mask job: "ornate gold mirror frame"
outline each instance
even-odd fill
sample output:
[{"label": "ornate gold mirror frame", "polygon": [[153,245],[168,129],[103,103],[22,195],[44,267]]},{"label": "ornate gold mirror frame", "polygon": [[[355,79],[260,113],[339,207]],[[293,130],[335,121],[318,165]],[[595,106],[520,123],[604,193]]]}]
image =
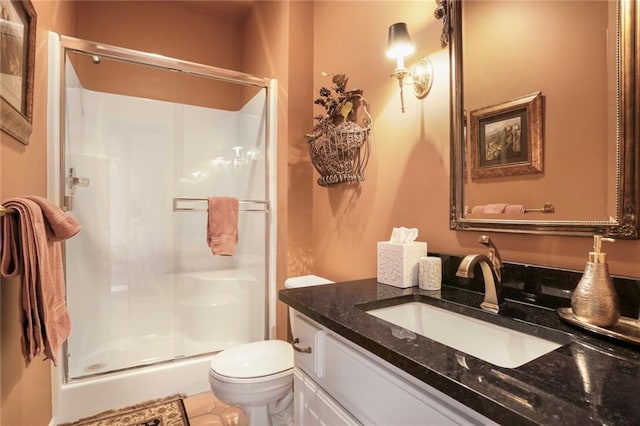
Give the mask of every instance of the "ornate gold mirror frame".
[{"label": "ornate gold mirror frame", "polygon": [[35,8],[30,0],[11,0],[0,3],[0,68],[0,130],[10,135],[23,144],[28,145],[30,136],[32,132],[34,83],[36,43],[36,26],[37,16]]},{"label": "ornate gold mirror frame", "polygon": [[638,22],[639,7],[635,0],[619,0],[620,35],[619,42],[618,103],[619,107],[618,156],[616,199],[616,216],[604,221],[537,220],[469,218],[465,216],[464,190],[465,166],[464,138],[465,134],[465,119],[463,109],[462,20],[462,0],[437,0],[438,8],[435,13],[436,18],[443,19],[442,45],[448,42],[450,50],[451,140],[450,205],[450,228],[454,230],[491,231],[533,234],[583,236],[597,234],[615,238],[632,239],[639,238],[638,217],[640,182],[638,133],[640,129],[638,118],[640,110],[640,87],[636,70],[639,64],[640,48]]}]

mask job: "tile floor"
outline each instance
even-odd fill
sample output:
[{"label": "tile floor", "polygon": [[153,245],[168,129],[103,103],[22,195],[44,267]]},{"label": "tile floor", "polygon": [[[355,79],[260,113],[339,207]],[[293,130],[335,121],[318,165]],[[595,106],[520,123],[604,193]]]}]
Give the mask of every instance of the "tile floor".
[{"label": "tile floor", "polygon": [[230,406],[220,401],[210,392],[193,395],[183,399],[189,420],[191,426],[247,426],[248,424],[246,416],[239,408]]}]

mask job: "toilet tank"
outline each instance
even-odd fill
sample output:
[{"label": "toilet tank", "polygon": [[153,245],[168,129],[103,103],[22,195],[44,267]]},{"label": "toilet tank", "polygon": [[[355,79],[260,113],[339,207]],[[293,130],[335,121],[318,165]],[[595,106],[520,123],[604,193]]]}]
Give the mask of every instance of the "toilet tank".
[{"label": "toilet tank", "polygon": [[[293,277],[286,279],[284,284],[285,288],[297,288],[320,285],[331,284],[335,282],[322,277],[314,275],[306,275],[302,276]],[[293,309],[289,307],[289,318],[291,326],[291,329],[293,329]]]},{"label": "toilet tank", "polygon": [[307,275],[301,276],[293,277],[286,279],[284,284],[285,288],[295,288],[311,286],[327,284],[331,284],[335,282],[322,277],[314,275]]}]

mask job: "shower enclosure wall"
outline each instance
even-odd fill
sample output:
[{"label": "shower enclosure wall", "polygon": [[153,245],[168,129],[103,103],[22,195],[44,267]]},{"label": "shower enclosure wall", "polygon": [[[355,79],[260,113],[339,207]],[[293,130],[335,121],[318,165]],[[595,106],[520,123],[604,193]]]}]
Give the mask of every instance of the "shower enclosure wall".
[{"label": "shower enclosure wall", "polygon": [[[67,300],[73,331],[65,347],[65,364],[59,377],[57,421],[69,421],[93,412],[174,393],[191,393],[208,390],[206,367],[211,354],[237,344],[273,337],[275,287],[274,282],[274,172],[274,81],[239,73],[51,34],[49,51],[54,51],[50,80],[59,82],[59,130],[52,114],[50,136],[60,135],[58,145],[52,144],[50,155],[57,160],[52,170],[50,192],[82,224],[82,231],[65,245]],[[207,244],[207,197],[228,195],[240,199],[237,252],[232,256],[214,256]],[[141,395],[126,382],[132,379],[136,389],[148,387],[143,380],[153,381],[151,394]],[[104,390],[131,401],[100,402],[97,408],[95,400],[113,399],[114,395],[103,395]],[[175,377],[155,374],[164,371],[182,378],[182,387]]]}]

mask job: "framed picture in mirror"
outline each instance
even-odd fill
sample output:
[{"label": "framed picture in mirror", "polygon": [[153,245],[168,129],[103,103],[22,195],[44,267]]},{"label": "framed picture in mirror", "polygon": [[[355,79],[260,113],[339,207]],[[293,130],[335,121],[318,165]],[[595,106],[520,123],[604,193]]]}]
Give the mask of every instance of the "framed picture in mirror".
[{"label": "framed picture in mirror", "polygon": [[540,91],[501,104],[474,110],[469,113],[470,133],[471,177],[477,179],[543,173],[543,97]]},{"label": "framed picture in mirror", "polygon": [[0,114],[1,130],[15,138],[23,144],[28,144],[32,129],[33,93],[35,53],[36,21],[36,12],[30,0],[0,0]]}]

